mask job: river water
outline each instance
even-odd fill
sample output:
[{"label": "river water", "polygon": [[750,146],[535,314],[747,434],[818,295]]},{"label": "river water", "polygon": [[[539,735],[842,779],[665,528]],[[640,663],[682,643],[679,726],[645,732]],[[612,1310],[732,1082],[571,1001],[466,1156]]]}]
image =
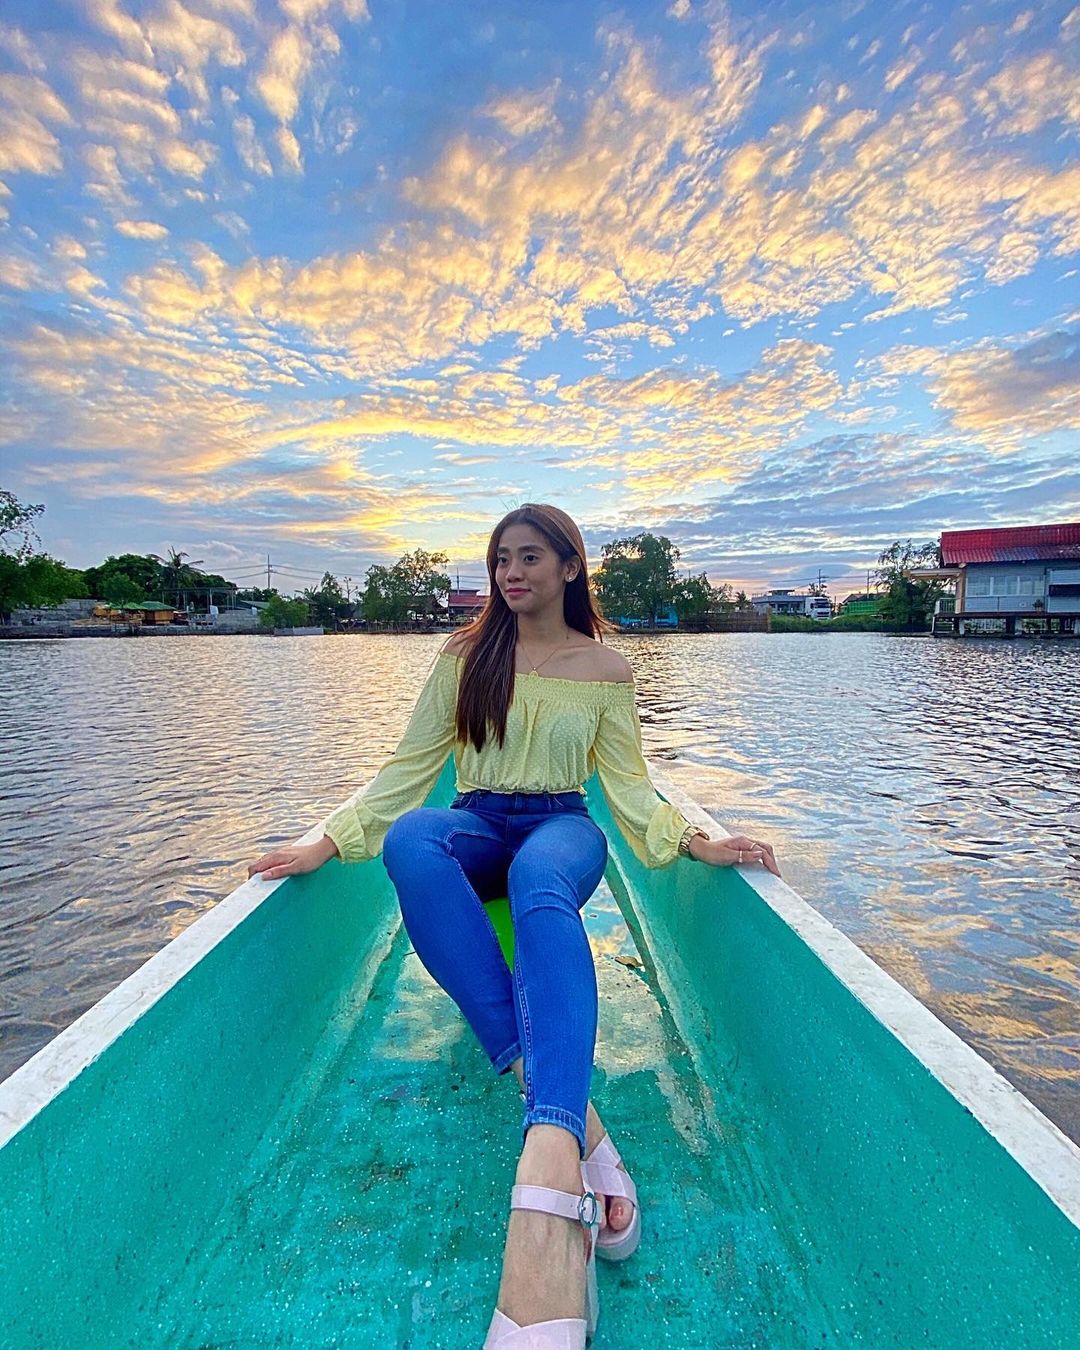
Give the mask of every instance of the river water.
[{"label": "river water", "polygon": [[[1074,1140],[1080,1134],[1080,643],[963,641],[831,633],[632,636],[611,639],[634,667],[646,751],[726,829],[753,833],[773,842],[786,880],[1007,1077]],[[410,635],[281,639],[205,637],[0,642],[0,845],[0,1078],[4,1076],[243,880],[248,860],[301,834],[375,772],[393,750],[442,638]]]}]

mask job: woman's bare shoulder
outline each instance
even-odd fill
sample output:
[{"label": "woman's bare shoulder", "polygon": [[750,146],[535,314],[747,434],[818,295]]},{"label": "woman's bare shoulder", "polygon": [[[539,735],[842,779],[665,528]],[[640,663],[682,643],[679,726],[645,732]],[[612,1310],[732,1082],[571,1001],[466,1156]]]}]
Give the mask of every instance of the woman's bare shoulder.
[{"label": "woman's bare shoulder", "polygon": [[595,672],[593,678],[599,681],[633,683],[633,671],[628,661],[619,653],[599,642],[593,641],[590,656]]},{"label": "woman's bare shoulder", "polygon": [[466,656],[472,641],[464,632],[458,632],[451,636],[441,649],[442,652],[458,655]]}]

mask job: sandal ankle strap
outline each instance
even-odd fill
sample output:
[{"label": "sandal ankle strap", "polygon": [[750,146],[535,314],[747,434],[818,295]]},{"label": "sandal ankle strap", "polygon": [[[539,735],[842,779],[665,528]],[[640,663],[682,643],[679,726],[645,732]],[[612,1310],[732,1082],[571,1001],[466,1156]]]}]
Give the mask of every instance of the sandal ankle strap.
[{"label": "sandal ankle strap", "polygon": [[552,1214],[579,1222],[586,1228],[597,1227],[599,1220],[599,1207],[595,1193],[587,1191],[581,1196],[551,1188],[525,1184],[515,1184],[512,1189],[510,1210],[521,1209],[534,1210]]}]

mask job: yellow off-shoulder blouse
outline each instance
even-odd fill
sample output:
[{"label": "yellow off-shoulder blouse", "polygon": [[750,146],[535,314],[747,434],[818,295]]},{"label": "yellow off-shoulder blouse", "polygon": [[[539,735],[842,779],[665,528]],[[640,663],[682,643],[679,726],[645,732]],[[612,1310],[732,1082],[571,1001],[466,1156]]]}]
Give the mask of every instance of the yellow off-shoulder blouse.
[{"label": "yellow off-shoulder blouse", "polygon": [[679,810],[659,797],[650,780],[643,755],[634,684],[627,682],[581,681],[517,673],[502,747],[490,736],[481,752],[456,740],[455,715],[462,656],[442,650],[437,657],[397,749],[365,789],[328,816],[323,826],[344,861],[364,861],[378,856],[391,823],[407,810],[423,805],[452,750],[454,755],[457,792],[485,789],[500,792],[581,792],[595,769],[613,819],[638,859],[651,869],[667,866],[678,857],[680,839],[691,827]]}]

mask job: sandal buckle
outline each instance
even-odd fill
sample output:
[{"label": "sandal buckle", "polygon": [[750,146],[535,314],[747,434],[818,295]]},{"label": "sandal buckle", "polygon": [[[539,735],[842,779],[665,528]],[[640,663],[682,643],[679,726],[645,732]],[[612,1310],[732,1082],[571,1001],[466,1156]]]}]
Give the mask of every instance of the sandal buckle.
[{"label": "sandal buckle", "polygon": [[[585,1191],[579,1200],[578,1209],[578,1219],[585,1226],[591,1228],[598,1224],[599,1214],[599,1208],[596,1195],[591,1191]],[[585,1218],[586,1201],[592,1202],[589,1207],[590,1217]]]}]

